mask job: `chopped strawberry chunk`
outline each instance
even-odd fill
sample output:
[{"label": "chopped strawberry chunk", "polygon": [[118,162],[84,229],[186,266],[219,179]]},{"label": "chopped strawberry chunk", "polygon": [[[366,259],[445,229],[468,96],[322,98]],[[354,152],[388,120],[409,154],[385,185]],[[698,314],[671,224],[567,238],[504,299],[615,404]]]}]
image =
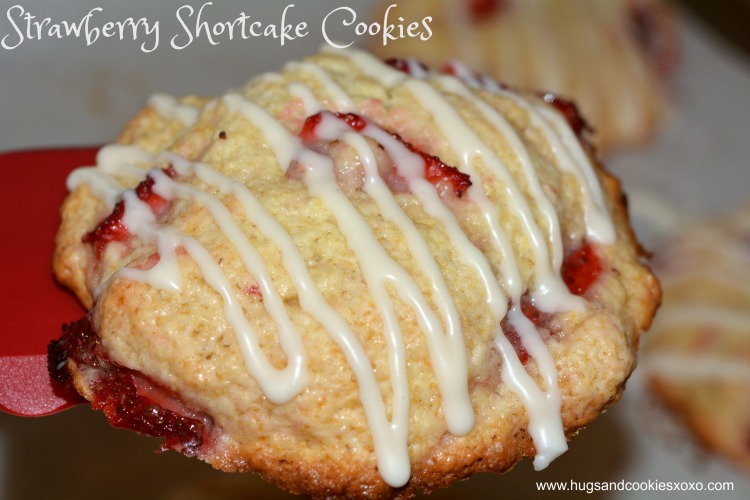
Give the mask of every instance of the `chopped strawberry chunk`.
[{"label": "chopped strawberry chunk", "polygon": [[548,313],[543,312],[536,307],[530,295],[527,293],[521,298],[521,309],[524,315],[538,328],[546,326],[552,315]]},{"label": "chopped strawberry chunk", "polygon": [[603,270],[601,262],[593,246],[589,243],[584,243],[583,245],[568,253],[562,265],[561,273],[562,277],[571,293],[579,296],[585,294],[596,281]]},{"label": "chopped strawberry chunk", "polygon": [[[537,329],[542,328],[547,328],[550,319],[553,315],[541,311],[536,307],[530,295],[526,292],[521,299],[521,311],[534,325]],[[529,355],[522,343],[520,336],[514,325],[510,322],[507,316],[501,321],[501,327],[506,337],[510,342],[514,349],[520,361],[525,364],[529,360]],[[551,335],[557,332],[550,331]]]},{"label": "chopped strawberry chunk", "polygon": [[425,163],[425,179],[437,187],[442,191],[445,189],[449,190],[455,196],[459,198],[468,190],[471,185],[470,176],[460,171],[454,167],[447,165],[436,156],[427,154],[417,150],[411,145],[404,142],[407,147],[421,156]]},{"label": "chopped strawberry chunk", "polygon": [[590,131],[591,129],[587,122],[583,118],[574,102],[571,101],[551,93],[544,93],[542,97],[544,101],[553,106],[564,116],[574,133],[580,138],[585,131]]},{"label": "chopped strawberry chunk", "polygon": [[135,188],[135,192],[138,198],[149,205],[154,213],[157,214],[161,213],[169,203],[167,200],[153,192],[153,187],[155,182],[152,177],[148,177]]},{"label": "chopped strawberry chunk", "polygon": [[313,115],[307,117],[299,134],[300,137],[304,143],[309,144],[314,142],[318,140],[316,130],[323,118],[323,114],[324,113],[320,112]]},{"label": "chopped strawberry chunk", "polygon": [[125,242],[130,238],[130,234],[122,222],[124,214],[125,208],[123,201],[119,201],[115,206],[112,212],[101,222],[97,226],[94,230],[85,234],[82,239],[83,243],[88,243],[93,246],[97,259],[101,257],[102,252],[107,245],[112,242]]},{"label": "chopped strawberry chunk", "polygon": [[[596,282],[602,271],[601,261],[590,243],[584,243],[583,245],[568,253],[563,263],[561,273],[563,278],[571,293],[581,296]],[[542,328],[548,328],[551,335],[555,335],[557,331],[550,324],[551,314],[539,310],[535,305],[530,295],[527,293],[522,296],[520,306],[523,313],[534,325],[537,329]],[[501,327],[506,337],[512,345],[520,361],[525,364],[530,357],[522,344],[520,336],[514,325],[506,316],[501,323]]]},{"label": "chopped strawberry chunk", "polygon": [[300,138],[307,144],[313,143],[320,140],[316,131],[324,116],[328,115],[333,116],[338,119],[345,122],[349,127],[358,132],[362,131],[367,125],[367,121],[362,117],[354,113],[348,113],[334,112],[323,111],[307,117],[299,134]]},{"label": "chopped strawberry chunk", "polygon": [[509,340],[522,364],[526,364],[529,359],[529,355],[522,343],[520,336],[514,327],[508,323],[507,325],[503,327],[503,331],[507,339]]},{"label": "chopped strawberry chunk", "polygon": [[147,398],[137,393],[133,374],[123,368],[106,374],[99,380],[94,388],[94,398],[91,408],[103,410],[111,425],[120,428],[127,428],[142,434],[165,438],[159,451],[177,450],[188,456],[195,456],[203,440],[204,424],[201,420],[186,418],[160,406]]},{"label": "chopped strawberry chunk", "polygon": [[411,74],[411,70],[410,65],[407,59],[403,58],[390,58],[383,61],[388,65],[402,72],[407,74]]},{"label": "chopped strawberry chunk", "polygon": [[360,132],[367,126],[367,122],[364,118],[359,115],[352,113],[335,113],[335,116],[339,119],[345,121],[354,131]]},{"label": "chopped strawberry chunk", "polygon": [[[112,212],[91,231],[83,236],[82,241],[93,246],[97,259],[101,258],[101,254],[110,242],[126,242],[132,237],[123,223],[123,219],[125,211],[124,201],[118,201]],[[149,176],[137,185],[134,190],[138,198],[148,204],[157,216],[164,215],[170,202],[152,191],[156,180]],[[176,170],[170,166],[163,170],[169,177],[176,177]]]},{"label": "chopped strawberry chunk", "polygon": [[[89,370],[96,374],[91,385],[92,396],[91,407],[102,410],[111,424],[116,427],[131,429],[142,434],[165,438],[159,451],[176,450],[188,456],[195,456],[202,445],[207,444],[212,426],[210,417],[186,410],[184,415],[174,409],[185,409],[169,392],[146,380],[144,376],[132,370],[112,363],[103,352],[98,335],[94,332],[88,316],[64,328],[61,339],[51,342],[48,349],[48,366],[52,377],[74,390],[72,376],[67,365],[67,359],[73,360],[80,370]],[[166,405],[171,398],[174,402]],[[142,392],[139,387],[146,388]]]},{"label": "chopped strawberry chunk", "polygon": [[457,71],[455,65],[449,62],[445,64],[440,67],[440,71],[441,71],[445,74],[453,76],[457,76]]},{"label": "chopped strawberry chunk", "polygon": [[[391,136],[400,142],[413,153],[420,155],[425,164],[425,179],[437,187],[441,194],[448,192],[455,196],[460,198],[471,185],[470,177],[457,169],[444,163],[436,156],[425,153],[402,139],[398,134],[390,132]],[[328,112],[322,112],[309,116],[306,120],[299,135],[305,143],[311,143],[318,140],[316,129],[322,120],[323,114]],[[349,127],[358,132],[363,131],[368,125],[367,120],[359,115],[352,113],[329,113],[333,116],[347,123]]]},{"label": "chopped strawberry chunk", "polygon": [[419,61],[411,60],[404,58],[390,58],[384,61],[386,64],[404,73],[411,75],[415,67],[420,69],[426,73],[428,70],[427,66],[420,62]]}]

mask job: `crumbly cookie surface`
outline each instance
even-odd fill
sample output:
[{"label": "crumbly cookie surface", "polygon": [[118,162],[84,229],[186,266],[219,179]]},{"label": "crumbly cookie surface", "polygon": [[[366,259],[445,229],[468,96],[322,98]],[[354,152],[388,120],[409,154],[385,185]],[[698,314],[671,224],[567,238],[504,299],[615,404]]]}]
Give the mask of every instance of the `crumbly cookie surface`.
[{"label": "crumbly cookie surface", "polygon": [[711,220],[695,221],[659,248],[655,261],[656,270],[664,284],[664,305],[655,323],[645,352],[646,368],[652,389],[680,418],[706,448],[750,471],[750,325],[750,292],[747,262],[750,257],[750,205]]},{"label": "crumbly cookie surface", "polygon": [[383,2],[374,18],[382,19],[387,9],[389,18],[419,19],[430,14],[432,31],[430,39],[406,38],[372,46],[372,50],[384,57],[413,57],[431,66],[448,65],[455,59],[476,71],[490,75],[510,85],[550,91],[577,101],[588,124],[594,129],[593,140],[601,153],[608,154],[616,150],[647,145],[664,125],[671,113],[669,84],[678,58],[678,21],[669,4],[660,0],[618,0],[603,2],[595,0],[555,1],[511,1],[415,0],[389,8],[392,2]]},{"label": "crumbly cookie surface", "polygon": [[[639,335],[650,324],[660,293],[629,227],[619,183],[596,164],[585,141],[569,128],[561,104],[510,92],[494,84],[435,73],[411,75],[358,51],[326,52],[253,80],[241,91],[210,100],[157,98],[128,125],[117,144],[103,148],[98,167],[72,176],[54,261],[56,276],[92,308],[86,324],[72,328],[87,338],[55,352],[77,389],[112,419],[143,432],[167,437],[166,445],[228,471],[254,471],[290,490],[321,496],[401,496],[445,486],[478,471],[505,471],[525,456],[536,457],[542,467],[564,449],[564,441],[617,400],[635,364]],[[155,402],[173,427],[154,430],[146,401]],[[557,432],[563,443],[544,443],[539,430]],[[123,392],[142,402],[122,413]],[[123,366],[134,388],[120,390]]]}]

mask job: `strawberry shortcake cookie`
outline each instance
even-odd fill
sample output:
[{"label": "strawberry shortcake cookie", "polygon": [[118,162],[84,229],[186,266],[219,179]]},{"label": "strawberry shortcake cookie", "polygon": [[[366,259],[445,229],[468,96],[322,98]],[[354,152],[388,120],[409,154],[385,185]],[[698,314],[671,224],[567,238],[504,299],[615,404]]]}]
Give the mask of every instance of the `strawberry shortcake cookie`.
[{"label": "strawberry shortcake cookie", "polygon": [[72,172],[54,259],[55,274],[90,309],[86,317],[71,325],[50,346],[50,368],[54,376],[82,394],[116,426],[163,438],[162,450],[173,449],[227,471],[253,471],[291,491],[322,497],[403,497],[445,486],[479,471],[506,471],[525,456],[540,470],[565,451],[570,438],[618,399],[635,364],[640,334],[650,323],[661,294],[630,228],[619,183],[595,161],[573,104],[553,96],[513,92],[485,77],[435,72],[411,60],[382,61],[364,51],[327,49],[301,62],[289,62],[278,72],[259,75],[241,89],[212,99],[154,96],[113,144],[100,149],[96,165]]}]

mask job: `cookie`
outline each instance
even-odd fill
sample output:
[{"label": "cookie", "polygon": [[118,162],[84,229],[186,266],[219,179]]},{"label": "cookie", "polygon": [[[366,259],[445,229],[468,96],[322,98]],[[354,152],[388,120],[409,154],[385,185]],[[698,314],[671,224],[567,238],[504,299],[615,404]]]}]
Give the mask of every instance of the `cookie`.
[{"label": "cookie", "polygon": [[446,486],[477,471],[506,471],[527,455],[540,470],[567,449],[567,440],[619,398],[635,363],[639,336],[650,323],[661,293],[630,228],[619,183],[595,161],[589,144],[576,135],[574,109],[568,102],[509,91],[488,79],[462,78],[397,61],[387,64],[364,51],[328,49],[304,61],[287,63],[280,72],[257,76],[242,89],[212,99],[156,97],[98,157],[97,165],[72,172],[54,259],[55,274],[91,311],[49,346],[52,375],[76,389],[117,426],[164,438],[161,450],[174,449],[226,471],[253,471],[291,491],[316,496],[401,497]]},{"label": "cookie", "polygon": [[678,57],[678,19],[668,3],[658,0],[580,0],[570,1],[544,0],[526,1],[504,0],[414,0],[389,8],[392,2],[384,2],[375,17],[379,19],[387,13],[388,19],[431,17],[432,36],[426,41],[416,38],[403,38],[373,45],[372,50],[383,57],[414,58],[432,66],[450,66],[455,58],[474,71],[489,75],[509,85],[550,91],[575,101],[593,132],[593,139],[602,154],[609,154],[619,149],[648,146],[669,116],[674,103],[669,99],[671,80]]},{"label": "cookie", "polygon": [[750,205],[740,210],[707,220],[693,221],[660,247],[655,258],[655,268],[664,285],[664,303],[650,334],[645,353],[645,367],[651,389],[680,419],[706,448],[750,471],[750,289]]}]

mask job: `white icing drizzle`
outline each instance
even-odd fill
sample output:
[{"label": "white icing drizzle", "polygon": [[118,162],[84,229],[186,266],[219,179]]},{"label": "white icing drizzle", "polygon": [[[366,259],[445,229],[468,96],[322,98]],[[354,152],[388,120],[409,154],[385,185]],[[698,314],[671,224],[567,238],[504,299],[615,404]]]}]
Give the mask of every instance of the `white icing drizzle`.
[{"label": "white icing drizzle", "polygon": [[[465,133],[471,134],[476,150],[491,172],[498,177],[503,186],[526,230],[533,245],[535,256],[535,267],[536,290],[533,294],[535,303],[540,309],[548,311],[583,310],[585,306],[580,298],[570,294],[559,273],[563,258],[563,251],[559,225],[556,213],[551,203],[542,190],[526,150],[510,125],[499,113],[477,98],[462,85],[458,79],[446,76],[438,80],[449,90],[470,101],[493,126],[497,128],[510,143],[522,164],[524,176],[531,198],[548,224],[548,231],[546,239],[542,236],[524,196],[500,158],[485,145],[466,125],[464,129]],[[511,296],[516,300],[521,296],[515,289]],[[459,116],[454,114],[451,124],[461,120]],[[430,94],[434,97],[439,95],[434,89]],[[478,174],[472,172],[472,178],[480,178]],[[464,152],[462,156],[467,157],[472,153]],[[552,249],[551,257],[548,250],[548,243]],[[455,113],[445,110],[447,115]]]},{"label": "white icing drizzle", "polygon": [[[559,275],[551,269],[546,243],[522,194],[500,160],[463,120],[452,105],[428,83],[418,80],[408,80],[405,85],[423,106],[430,111],[442,132],[461,161],[461,171],[468,172],[474,185],[468,190],[469,199],[482,209],[484,218],[493,228],[493,235],[501,233],[498,222],[500,218],[496,205],[489,200],[481,184],[481,176],[473,167],[474,159],[479,156],[499,178],[511,202],[511,206],[521,220],[535,254],[535,276],[537,280],[537,291],[533,294],[536,304],[543,310],[582,309],[582,303],[568,292]],[[549,462],[567,449],[567,445],[560,416],[560,397],[549,398],[537,388],[536,383],[526,372],[513,350],[499,326],[504,314],[495,317],[498,330],[495,341],[504,357],[503,378],[523,398],[529,417],[529,431],[538,450],[534,462],[536,470],[546,467]],[[534,359],[545,372],[555,373],[555,383],[549,387],[553,392],[557,388],[556,371],[553,361],[547,350],[548,356]],[[529,336],[522,327],[518,332],[524,344],[538,337],[533,330]]]},{"label": "white icing drizzle", "polygon": [[[390,419],[369,358],[349,325],[322,296],[292,238],[247,187],[202,163],[193,163],[169,152],[156,157],[134,146],[106,146],[99,154],[96,167],[79,169],[69,176],[68,186],[71,190],[84,183],[111,208],[121,199],[125,205],[123,223],[129,232],[158,251],[159,261],[149,269],[123,268],[111,278],[134,279],[177,294],[183,289],[177,251],[180,247],[197,264],[205,280],[222,298],[227,321],[235,332],[248,370],[271,402],[286,403],[309,384],[305,349],[260,255],[219,197],[233,196],[243,208],[245,217],[280,250],[283,264],[297,292],[301,308],[320,323],[343,352],[357,380],[361,400],[372,435],[379,470],[385,482],[397,488],[410,478],[408,447],[409,396],[404,341],[389,288],[413,312],[427,342],[431,362],[442,398],[442,409],[448,431],[456,435],[468,434],[475,422],[469,393],[467,358],[460,318],[449,288],[427,244],[378,171],[377,157],[366,137],[380,143],[427,214],[441,223],[462,264],[475,271],[485,287],[487,304],[496,325],[495,345],[503,359],[501,378],[522,401],[529,419],[528,429],[538,451],[533,464],[539,470],[567,449],[560,413],[561,401],[554,358],[532,323],[519,309],[524,288],[511,241],[500,224],[501,214],[488,197],[474,163],[478,158],[499,183],[532,248],[534,265],[532,296],[540,309],[550,311],[582,309],[583,300],[568,293],[559,275],[563,252],[556,212],[542,189],[522,140],[503,116],[474,96],[459,80],[448,76],[437,80],[444,89],[469,101],[505,138],[519,161],[526,192],[521,189],[502,161],[465,122],[447,99],[424,80],[433,77],[411,60],[412,78],[361,51],[337,51],[387,87],[403,86],[430,112],[473,184],[467,192],[468,199],[478,207],[489,230],[492,248],[502,257],[497,271],[467,236],[453,212],[443,202],[435,186],[424,178],[424,159],[382,128],[370,123],[357,133],[331,114],[325,114],[315,131],[322,140],[339,140],[354,148],[365,173],[363,191],[377,204],[383,217],[398,228],[431,291],[426,297],[413,277],[386,252],[367,222],[337,184],[332,158],[312,151],[267,111],[239,93],[229,93],[205,106],[213,109],[221,103],[259,130],[284,173],[293,165],[302,166],[302,179],[308,191],[329,209],[354,256],[383,323],[392,391]],[[266,310],[278,327],[279,344],[287,357],[287,366],[278,370],[268,361],[240,304],[235,288],[209,251],[198,240],[158,222],[150,207],[114,178],[129,177],[142,181],[151,165],[169,162],[180,177],[194,177],[218,191],[218,196],[173,179],[161,170],[151,170],[154,193],[168,200],[188,199],[203,206],[238,253],[247,271],[257,280]],[[576,175],[581,185],[588,236],[602,242],[615,238],[597,178],[575,137],[556,112],[521,102],[558,157],[562,169]],[[309,116],[325,109],[358,112],[355,102],[321,67],[307,62],[287,64],[286,71],[304,73],[317,81],[325,94],[320,97],[300,81],[288,84],[288,93],[299,100]],[[166,118],[178,118],[187,126],[196,122],[199,110],[158,94],[148,102]],[[499,325],[506,315],[537,366],[544,389],[528,373]],[[545,227],[539,227],[526,196],[532,200]],[[491,87],[492,82],[465,80],[471,86]],[[282,81],[276,74],[261,76],[271,82]]]},{"label": "white icing drizzle", "polygon": [[528,111],[532,121],[532,125],[537,127],[545,134],[545,138],[558,160],[558,164],[562,170],[572,174],[577,178],[583,203],[584,217],[587,228],[587,236],[594,241],[604,244],[612,244],[616,239],[615,229],[609,212],[599,180],[579,140],[559,112],[541,104],[532,104],[509,92],[503,90],[503,95],[508,96]]},{"label": "white icing drizzle", "polygon": [[[538,389],[532,380],[523,380],[523,396],[526,406],[534,408],[529,411],[529,432],[537,448],[534,463],[535,470],[543,470],[556,458],[565,452],[568,448],[561,417],[561,407],[562,399],[557,381],[558,377],[555,362],[547,346],[541,338],[532,322],[525,316],[518,305],[514,303],[508,313],[508,319],[520,336],[523,346],[537,363],[538,368],[546,387],[544,391]],[[507,368],[503,367],[502,376],[504,380],[515,375]],[[497,334],[495,342],[503,339],[507,340],[503,334]]]},{"label": "white icing drizzle", "polygon": [[286,69],[290,71],[301,71],[307,73],[312,76],[323,86],[333,102],[334,106],[320,106],[323,108],[339,111],[355,111],[357,107],[345,91],[339,87],[327,73],[320,67],[314,64],[307,62],[291,62],[286,65]]},{"label": "white icing drizzle", "polygon": [[177,119],[187,127],[194,125],[198,118],[200,113],[200,109],[186,104],[182,104],[173,96],[165,94],[154,94],[148,99],[148,104],[153,107],[163,116],[170,119]]},{"label": "white icing drizzle", "polygon": [[551,141],[553,149],[557,154],[562,169],[576,176],[581,187],[580,192],[584,206],[584,215],[587,226],[587,236],[595,241],[606,244],[613,244],[616,238],[615,231],[599,180],[579,140],[560,113],[548,107],[538,104],[532,106],[554,130],[553,136],[559,137],[562,148],[558,150],[558,141]]},{"label": "white icing drizzle", "polygon": [[325,45],[321,47],[321,52],[347,57],[359,67],[365,75],[372,77],[387,87],[393,87],[408,78],[406,74],[385,64],[381,61],[365,51],[355,49],[339,50]]},{"label": "white icing drizzle", "polygon": [[678,244],[671,248],[667,247],[660,252],[659,259],[667,264],[670,271],[683,271],[698,267],[699,263],[707,258],[713,258],[717,262],[707,271],[712,272],[717,270],[726,272],[726,276],[717,276],[716,281],[724,283],[734,281],[731,277],[750,271],[750,252],[747,243],[744,244],[726,234],[726,229],[721,227],[711,228],[707,227],[697,228],[686,224],[687,228],[694,231],[689,237],[681,239]]},{"label": "white icing drizzle", "polygon": [[[576,97],[590,114],[598,113],[595,120],[617,134],[631,135],[644,125],[644,116],[653,118],[654,108],[660,107],[661,93],[655,90],[652,64],[646,64],[641,50],[634,46],[634,40],[627,29],[626,10],[612,2],[549,2],[534,0],[523,0],[501,14],[502,18],[478,25],[468,19],[468,4],[464,2],[463,16],[453,20],[446,28],[448,32],[445,42],[451,42],[450,53],[474,68],[481,68],[520,88],[548,89]],[[596,67],[584,72],[570,72],[572,58],[596,61]],[[578,23],[573,19],[596,19],[597,21]],[[454,4],[449,0],[443,0],[443,4]]]},{"label": "white icing drizzle", "polygon": [[410,58],[405,60],[408,68],[408,73],[416,78],[426,78],[428,75],[428,71],[424,68],[422,66],[417,60]]},{"label": "white icing drizzle", "polygon": [[[306,155],[305,165],[309,168],[304,173],[304,181],[311,194],[321,199],[335,217],[340,228],[359,263],[365,281],[384,323],[384,332],[389,351],[389,361],[393,394],[392,417],[390,425],[381,436],[375,436],[375,450],[381,475],[391,485],[403,485],[408,480],[410,468],[407,446],[408,432],[408,390],[403,340],[393,304],[385,285],[390,283],[396,286],[400,297],[416,311],[419,323],[427,323],[427,328],[434,328],[436,320],[427,306],[417,298],[421,293],[411,277],[386,253],[369,227],[336,184],[331,158],[321,157],[319,161],[310,161],[314,155]],[[364,396],[364,400],[382,400],[379,391],[368,391]],[[390,448],[387,452],[381,451],[384,447]]]},{"label": "white icing drizzle", "polygon": [[[509,340],[498,326],[494,341],[503,360],[501,371],[501,378],[521,400],[526,410],[529,420],[527,429],[533,440],[536,450],[534,461],[534,470],[542,470],[553,460],[567,450],[567,443],[565,437],[560,414],[560,400],[552,392],[548,394],[539,389],[534,379],[528,374]],[[557,387],[557,380],[555,376],[552,387]],[[543,364],[546,358],[541,358],[538,363]],[[520,313],[512,318],[517,320]]]},{"label": "white icing drizzle", "polygon": [[[555,458],[568,449],[560,416],[561,399],[557,382],[556,368],[548,350],[531,323],[518,309],[513,308],[508,317],[517,329],[524,345],[538,363],[547,388],[546,394],[538,389],[534,381],[525,371],[512,346],[499,329],[496,341],[505,362],[502,375],[504,380],[523,400],[530,418],[529,430],[539,450],[534,463],[538,469],[544,468]],[[469,241],[452,214],[440,201],[433,187],[423,178],[424,161],[382,130],[368,125],[361,133],[378,141],[395,161],[400,174],[407,177],[411,192],[418,196],[426,212],[444,223],[454,246],[458,249],[463,261],[477,270],[487,288],[489,303],[498,325],[507,312],[506,305],[507,301],[494,278],[488,262],[478,249]],[[451,366],[452,374],[457,375],[455,368],[460,360],[456,359]],[[442,363],[437,364],[433,360],[433,366],[446,366]],[[366,157],[361,150],[360,157]]]},{"label": "white icing drizzle", "polygon": [[442,202],[433,185],[424,179],[424,163],[421,157],[409,151],[405,146],[383,130],[369,125],[364,132],[382,145],[394,161],[397,166],[398,173],[407,179],[410,190],[420,201],[426,213],[442,222],[452,243],[459,253],[462,262],[476,271],[487,291],[488,296],[487,302],[494,315],[500,318],[504,317],[507,306],[507,300],[496,280],[494,274],[488,261],[478,248],[471,242],[454,215]]},{"label": "white icing drizzle", "polygon": [[[528,15],[532,18],[529,23],[524,20],[516,23],[516,27],[523,32],[524,36],[531,41],[538,39],[544,49],[534,50],[533,57],[525,57],[516,50],[504,40],[498,39],[496,43],[510,46],[505,48],[505,53],[509,56],[524,59],[526,63],[534,67],[528,73],[535,75],[536,88],[557,89],[562,89],[567,76],[565,54],[560,40],[564,39],[564,35],[561,35],[548,28],[554,27],[572,30],[579,29],[574,23],[564,21],[549,23],[549,6],[543,1],[532,0],[528,2],[529,8]],[[544,29],[533,29],[541,24],[546,25]],[[531,82],[521,84],[527,88],[531,86]],[[518,9],[520,15],[526,9]],[[501,74],[507,74],[504,70]],[[508,73],[513,70],[509,68]],[[516,72],[512,74],[520,74]]]},{"label": "white icing drizzle", "polygon": [[[452,434],[463,435],[470,431],[474,423],[474,417],[468,390],[468,371],[459,316],[449,290],[429,249],[412,221],[398,204],[390,190],[379,174],[374,152],[361,135],[341,130],[327,139],[333,140],[339,137],[356,149],[365,170],[366,178],[364,191],[375,200],[385,218],[397,224],[407,241],[410,251],[423,272],[429,277],[435,300],[449,331],[444,331],[439,319],[432,314],[429,304],[413,281],[399,265],[384,253],[376,252],[379,260],[372,262],[375,278],[382,272],[381,282],[390,281],[393,286],[400,290],[408,284],[408,289],[400,292],[410,294],[408,302],[412,302],[422,329],[428,338],[432,365],[443,397],[442,407],[448,429]],[[361,132],[366,136],[370,135],[367,129],[373,127],[369,125]],[[366,261],[368,245],[362,249]],[[377,244],[376,240],[368,243]]]},{"label": "white icing drizzle", "polygon": [[389,359],[393,396],[392,419],[388,421],[384,403],[374,378],[371,364],[366,357],[348,356],[360,387],[361,398],[374,440],[374,446],[379,470],[385,481],[394,486],[403,486],[410,476],[410,465],[407,446],[408,434],[408,390],[403,341],[393,307],[385,287],[387,281],[399,290],[401,298],[407,303],[417,303],[414,308],[420,321],[434,327],[436,321],[427,305],[418,303],[419,289],[408,274],[389,257],[365,222],[336,184],[331,159],[303,147],[300,141],[263,109],[240,95],[232,94],[224,98],[230,109],[240,113],[253,125],[263,131],[266,139],[275,153],[281,169],[285,170],[295,161],[307,166],[303,179],[310,193],[321,199],[335,217],[342,232],[359,262],[366,282],[384,322],[384,329],[389,349]]},{"label": "white icing drizzle", "polygon": [[[487,56],[487,51],[502,53],[504,46],[490,46],[480,38],[480,30],[475,29],[475,23],[471,22],[471,4],[467,2],[456,2],[451,0],[443,2],[442,15],[451,20],[445,27],[449,37],[454,43],[453,49],[456,57],[473,66],[478,66]],[[507,52],[515,52],[511,49]]]},{"label": "white icing drizzle", "polygon": [[281,168],[285,173],[302,147],[299,139],[291,135],[285,127],[264,109],[238,93],[229,93],[223,96],[222,101],[230,112],[240,114],[262,131],[269,146],[275,155]]},{"label": "white icing drizzle", "polygon": [[[328,141],[342,139],[356,149],[366,175],[364,191],[375,200],[385,218],[397,224],[406,239],[411,252],[421,269],[429,277],[436,303],[448,328],[447,337],[437,319],[422,317],[422,328],[428,336],[432,363],[444,398],[443,409],[450,432],[461,435],[469,431],[473,425],[473,413],[468,392],[465,350],[459,316],[449,290],[429,249],[412,221],[398,204],[380,175],[374,153],[363,137],[371,137],[384,147],[394,161],[400,174],[406,178],[409,190],[417,195],[427,213],[436,217],[452,228],[450,232],[457,247],[467,249],[473,254],[473,261],[486,264],[482,265],[473,264],[486,279],[493,274],[480,252],[469,242],[452,213],[442,204],[434,187],[424,179],[424,160],[382,129],[369,124],[358,134],[354,134],[348,126],[331,115],[326,115],[317,128],[317,136]],[[303,100],[307,104],[306,113],[311,116],[322,108],[311,96],[306,95]],[[375,266],[375,277],[380,272],[393,274],[386,271],[397,264],[389,259],[390,267],[380,262]],[[429,311],[429,305],[420,296],[417,311]],[[403,281],[411,284],[411,278],[407,277]],[[328,88],[335,84],[329,80]],[[353,102],[346,107],[354,108]],[[397,274],[404,275],[401,269]],[[332,89],[333,94],[340,92]]]},{"label": "white icing drizzle", "polygon": [[532,127],[541,132],[556,157],[559,166],[563,171],[573,174],[581,187],[580,191],[584,205],[584,216],[587,227],[587,237],[604,244],[612,244],[616,238],[614,227],[599,180],[590,161],[579,140],[559,112],[545,105],[533,103],[503,88],[495,80],[473,73],[465,64],[455,61],[452,66],[458,78],[475,88],[480,88],[495,93],[511,100],[528,114]]},{"label": "white icing drizzle", "polygon": [[303,108],[305,109],[308,115],[314,114],[324,110],[323,106],[317,99],[311,90],[303,84],[298,82],[293,82],[288,85],[288,92],[293,96],[300,100]]},{"label": "white icing drizzle", "polygon": [[179,292],[181,288],[181,276],[177,258],[177,249],[182,247],[198,266],[207,284],[221,296],[227,320],[237,334],[237,338],[248,371],[258,382],[266,396],[274,403],[288,402],[306,386],[309,380],[303,346],[299,335],[286,314],[280,298],[274,289],[262,259],[233,219],[227,208],[216,199],[187,185],[179,185],[171,181],[163,172],[153,171],[150,175],[155,179],[154,192],[170,200],[178,197],[193,199],[206,207],[240,255],[245,265],[257,280],[264,297],[263,305],[278,325],[280,343],[288,359],[287,367],[277,370],[263,354],[258,342],[258,336],[246,317],[234,287],[206,248],[195,239],[185,235],[170,226],[162,227],[158,225],[150,206],[137,198],[133,191],[125,191],[123,197],[125,208],[123,223],[130,233],[139,238],[144,244],[155,244],[159,252],[159,262],[149,270],[124,268],[114,274],[113,278],[124,278],[146,282],[155,287]]},{"label": "white icing drizzle", "polygon": [[[166,156],[181,175],[194,174],[203,181],[225,193],[230,193],[240,201],[247,216],[265,236],[269,237],[282,252],[284,264],[299,294],[300,306],[323,325],[345,354],[357,377],[362,399],[377,446],[376,451],[382,472],[395,483],[408,480],[409,472],[408,454],[404,451],[408,419],[408,393],[404,394],[404,388],[400,388],[399,397],[394,399],[400,406],[394,415],[398,414],[397,425],[390,425],[385,416],[386,410],[380,397],[373,370],[364,350],[348,324],[325,300],[309,272],[292,238],[244,185],[236,182],[204,164],[190,164],[175,155]],[[400,367],[392,372],[402,376],[404,367]]]},{"label": "white icing drizzle", "polygon": [[[500,216],[495,205],[487,197],[481,183],[481,178],[473,166],[474,157],[480,157],[503,184],[535,250],[536,277],[539,293],[534,295],[542,310],[580,310],[583,306],[581,299],[570,294],[560,279],[559,271],[551,269],[546,243],[535,222],[525,199],[501,161],[467,125],[448,101],[430,85],[419,79],[396,79],[383,69],[389,67],[368,54],[356,52],[351,59],[366,73],[386,85],[390,82],[404,85],[433,117],[461,163],[461,170],[469,174],[473,183],[468,192],[470,200],[480,209],[493,237],[492,242],[504,258],[501,277],[497,279],[486,264],[487,273],[480,272],[488,294],[488,302],[497,326],[495,343],[504,361],[502,378],[523,401],[529,417],[529,430],[538,451],[534,461],[535,468],[542,469],[567,449],[560,411],[561,400],[554,361],[538,334],[521,313],[509,316],[520,337],[523,345],[534,358],[547,385],[547,392],[542,392],[525,370],[514,350],[499,326],[507,311],[507,300],[499,286],[498,279],[503,281],[515,304],[519,303],[521,294],[520,279],[509,240],[499,225]],[[557,234],[550,234],[550,240],[559,239],[559,225],[551,224],[550,231],[557,229]],[[403,163],[403,159],[397,162],[400,168]],[[539,189],[536,194],[543,196]]]},{"label": "white icing drizzle", "polygon": [[67,177],[66,186],[68,190],[72,191],[81,184],[87,184],[94,195],[103,201],[110,211],[121,196],[123,188],[112,176],[129,176],[138,181],[142,180],[147,175],[147,169],[137,165],[150,165],[154,160],[154,155],[150,154],[135,146],[127,145],[110,144],[101,148],[97,154],[97,167],[83,167],[75,170]]},{"label": "white icing drizzle", "polygon": [[[691,231],[686,238],[681,239],[676,245],[664,248],[658,255],[658,260],[662,265],[659,270],[659,277],[665,291],[679,289],[683,287],[694,287],[701,283],[717,286],[730,291],[736,296],[744,296],[750,298],[750,250],[734,237],[726,234],[726,227],[704,227],[696,228],[691,225],[686,225],[686,229]],[[666,308],[662,308],[657,320],[663,315]]]}]

